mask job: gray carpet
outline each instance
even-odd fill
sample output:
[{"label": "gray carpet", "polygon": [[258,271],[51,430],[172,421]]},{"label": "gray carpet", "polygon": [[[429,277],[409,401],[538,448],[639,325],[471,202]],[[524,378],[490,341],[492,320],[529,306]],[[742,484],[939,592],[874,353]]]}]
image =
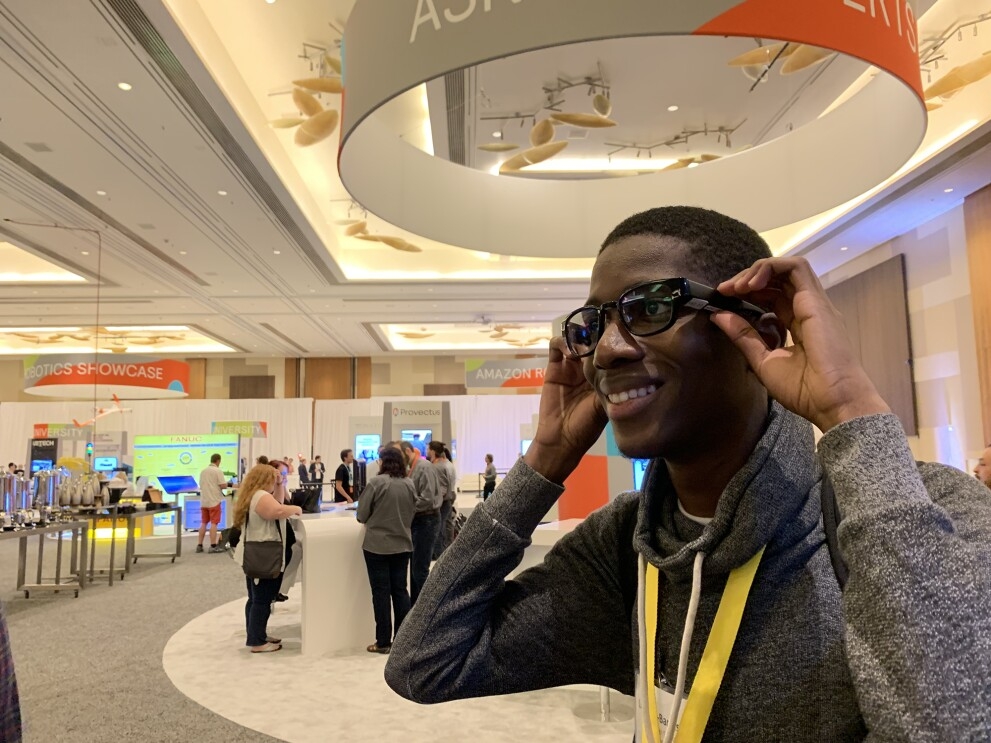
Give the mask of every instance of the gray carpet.
[{"label": "gray carpet", "polygon": [[[88,587],[78,599],[39,593],[28,600],[16,592],[17,540],[0,542],[0,592],[10,628],[27,743],[58,741],[81,743],[112,741],[226,743],[230,741],[274,741],[270,737],[248,730],[212,713],[179,693],[162,670],[162,652],[172,633],[203,612],[244,595],[244,576],[230,558],[221,554],[194,554],[195,536],[184,538],[183,555],[174,565],[165,560],[140,560],[125,580],[109,587],[105,580]],[[238,694],[238,679],[226,677],[222,666],[216,668],[216,694]],[[30,539],[28,575],[33,569],[37,537]],[[54,551],[46,546],[46,558],[51,559]],[[285,690],[284,701],[292,697],[292,690]]]}]

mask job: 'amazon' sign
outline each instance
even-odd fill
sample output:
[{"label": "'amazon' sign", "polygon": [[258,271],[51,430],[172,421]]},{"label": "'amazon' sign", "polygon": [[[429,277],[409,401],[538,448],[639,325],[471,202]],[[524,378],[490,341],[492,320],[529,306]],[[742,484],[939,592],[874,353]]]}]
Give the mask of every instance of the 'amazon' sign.
[{"label": "'amazon' sign", "polygon": [[546,358],[535,357],[518,359],[493,359],[489,360],[471,359],[465,361],[465,387],[470,388],[523,388],[543,386]]}]

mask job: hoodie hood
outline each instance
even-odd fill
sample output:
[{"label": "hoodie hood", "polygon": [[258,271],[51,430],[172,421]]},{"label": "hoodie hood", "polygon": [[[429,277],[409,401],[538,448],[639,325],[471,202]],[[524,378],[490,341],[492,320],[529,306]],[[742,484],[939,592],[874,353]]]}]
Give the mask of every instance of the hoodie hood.
[{"label": "hoodie hood", "polygon": [[800,539],[807,530],[799,526],[799,515],[815,482],[822,476],[816,458],[812,425],[772,401],[764,433],[745,464],[728,483],[720,498],[712,521],[704,526],[692,521],[679,512],[676,495],[663,459],[652,460],[645,478],[634,537],[634,548],[673,581],[691,581],[694,558],[699,551],[705,553],[704,575],[723,575],[745,563],[772,540],[789,539],[789,525],[796,524],[794,540]]}]

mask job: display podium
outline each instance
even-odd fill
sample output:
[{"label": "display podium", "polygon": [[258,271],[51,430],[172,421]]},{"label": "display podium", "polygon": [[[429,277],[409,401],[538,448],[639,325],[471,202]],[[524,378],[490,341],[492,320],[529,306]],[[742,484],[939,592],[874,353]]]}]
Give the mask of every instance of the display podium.
[{"label": "display podium", "polygon": [[306,514],[292,521],[296,536],[303,546],[301,627],[303,655],[312,656],[343,654],[361,651],[376,638],[369,583],[362,550],[364,528],[355,520],[355,513],[338,506],[318,514]]}]

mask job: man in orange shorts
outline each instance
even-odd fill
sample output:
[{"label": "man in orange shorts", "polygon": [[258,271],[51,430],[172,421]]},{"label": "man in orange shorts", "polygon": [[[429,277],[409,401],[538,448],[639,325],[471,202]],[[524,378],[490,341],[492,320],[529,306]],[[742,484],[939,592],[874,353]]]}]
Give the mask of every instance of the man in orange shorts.
[{"label": "man in orange shorts", "polygon": [[214,553],[221,553],[225,551],[218,543],[217,527],[221,520],[222,511],[221,504],[223,500],[223,489],[229,485],[225,476],[220,467],[221,455],[216,453],[211,456],[211,464],[201,472],[199,480],[201,511],[201,524],[199,530],[196,552],[200,553],[204,552],[203,543],[208,522],[210,526],[211,546],[209,552]]}]

